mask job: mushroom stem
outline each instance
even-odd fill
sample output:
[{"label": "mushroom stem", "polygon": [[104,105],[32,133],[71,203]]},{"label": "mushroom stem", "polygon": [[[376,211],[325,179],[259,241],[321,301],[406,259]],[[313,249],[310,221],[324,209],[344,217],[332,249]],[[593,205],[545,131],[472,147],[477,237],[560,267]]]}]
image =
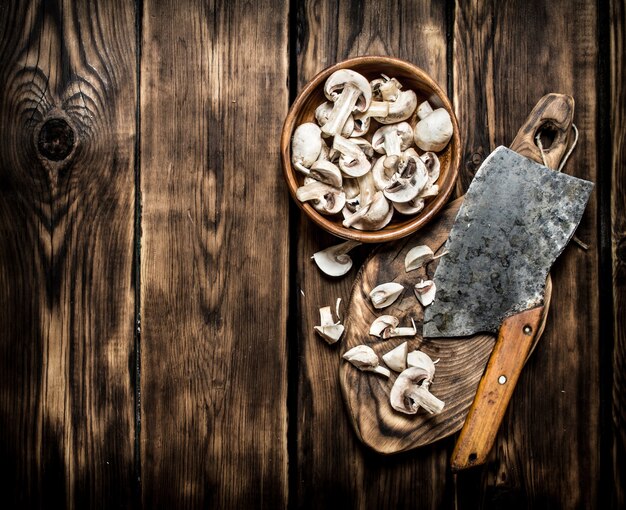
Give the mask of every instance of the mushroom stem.
[{"label": "mushroom stem", "polygon": [[319,309],[320,319],[320,325],[323,326],[330,326],[334,325],[334,323],[331,310],[329,306],[327,306]]},{"label": "mushroom stem", "polygon": [[360,89],[348,83],[345,86],[343,90],[335,102],[327,121],[321,129],[324,134],[331,136],[335,136],[342,129],[348,118],[354,109],[359,97],[361,93]]},{"label": "mushroom stem", "polygon": [[399,156],[402,154],[401,149],[401,138],[395,130],[391,131],[387,131],[384,136],[384,141],[383,145],[387,156]]},{"label": "mushroom stem", "polygon": [[334,188],[326,184],[322,183],[316,181],[301,187],[297,189],[296,196],[301,202],[305,202],[317,199],[323,194],[334,191]]},{"label": "mushroom stem", "polygon": [[295,168],[305,175],[307,175],[307,177],[310,173],[310,170],[299,162],[295,162],[297,163],[294,163]]},{"label": "mushroom stem", "polygon": [[414,387],[406,393],[406,397],[414,401],[419,406],[424,408],[429,414],[439,414],[443,410],[445,403],[430,393],[423,383],[421,386]]}]

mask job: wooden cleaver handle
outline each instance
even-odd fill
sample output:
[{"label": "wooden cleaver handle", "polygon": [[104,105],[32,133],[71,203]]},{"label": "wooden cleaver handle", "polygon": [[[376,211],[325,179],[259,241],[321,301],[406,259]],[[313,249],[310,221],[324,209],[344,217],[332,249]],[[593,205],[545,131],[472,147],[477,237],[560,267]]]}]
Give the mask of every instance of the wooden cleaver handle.
[{"label": "wooden cleaver handle", "polygon": [[494,441],[526,359],[531,350],[541,322],[544,307],[540,306],[512,316],[504,320],[500,328],[497,341],[484,374],[480,382],[477,393],[453,452],[451,460],[451,469],[455,471],[485,463]]}]

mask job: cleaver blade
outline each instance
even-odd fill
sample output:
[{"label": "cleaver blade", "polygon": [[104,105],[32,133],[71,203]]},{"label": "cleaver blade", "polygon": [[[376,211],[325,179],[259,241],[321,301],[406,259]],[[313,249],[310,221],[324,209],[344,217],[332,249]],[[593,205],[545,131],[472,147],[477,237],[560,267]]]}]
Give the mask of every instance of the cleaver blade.
[{"label": "cleaver blade", "polygon": [[504,319],[521,312],[542,305],[546,278],[552,265],[570,240],[581,219],[593,187],[591,182],[551,170],[501,145],[482,163],[466,194],[445,247],[448,253],[441,260],[435,272],[436,299],[425,311],[423,337],[466,337],[481,332],[497,333]]}]

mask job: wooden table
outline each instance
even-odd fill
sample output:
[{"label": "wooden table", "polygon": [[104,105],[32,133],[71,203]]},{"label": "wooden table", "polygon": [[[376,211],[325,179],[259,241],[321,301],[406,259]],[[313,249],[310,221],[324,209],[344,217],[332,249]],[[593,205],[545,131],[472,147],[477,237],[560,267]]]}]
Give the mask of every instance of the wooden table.
[{"label": "wooden table", "polygon": [[[507,508],[617,508],[625,506],[626,440],[626,325],[623,320],[626,298],[625,90],[624,59],[626,10],[622,1],[409,2],[239,1],[10,0],[0,3],[0,458],[2,507],[135,508]],[[298,214],[281,176],[278,145],[282,122],[297,91],[319,70],[347,56],[388,53],[422,66],[448,91],[457,112],[464,147],[459,192],[465,188],[485,156],[498,144],[508,144],[536,101],[550,90],[574,95],[580,140],[565,171],[598,183],[577,234],[591,249],[570,246],[555,266],[553,303],[545,335],[523,374],[487,466],[454,476],[447,467],[454,437],[401,456],[382,457],[364,449],[352,432],[340,394],[337,375],[341,347],[330,348],[312,333],[319,307],[348,296],[357,268],[338,282],[323,278],[309,259],[312,252],[337,242]],[[355,257],[361,262],[372,248],[365,245]]]}]

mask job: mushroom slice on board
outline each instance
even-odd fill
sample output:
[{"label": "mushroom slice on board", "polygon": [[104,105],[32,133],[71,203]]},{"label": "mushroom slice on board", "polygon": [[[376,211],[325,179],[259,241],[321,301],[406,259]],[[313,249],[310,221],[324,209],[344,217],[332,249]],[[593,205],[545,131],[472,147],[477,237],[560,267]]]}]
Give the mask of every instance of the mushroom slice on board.
[{"label": "mushroom slice on board", "polygon": [[300,171],[307,174],[310,167],[318,158],[322,149],[323,142],[320,129],[316,124],[310,122],[302,124],[295,129],[292,139],[292,164]]},{"label": "mushroom slice on board", "polygon": [[371,89],[367,80],[361,75],[353,70],[343,69],[334,72],[327,80],[325,84],[324,91],[327,98],[334,103],[333,108],[326,123],[322,127],[322,132],[329,136],[334,136],[338,134],[345,124],[348,118],[354,111],[363,112],[369,108],[371,101]]},{"label": "mushroom slice on board", "polygon": [[434,281],[430,280],[422,280],[414,285],[414,292],[419,302],[425,307],[429,305],[434,301],[436,292],[436,287]]},{"label": "mushroom slice on board", "polygon": [[373,321],[370,327],[369,334],[375,336],[379,337],[383,337],[386,330],[390,328],[392,329],[396,328],[399,324],[399,320],[397,317],[390,315],[382,315]]},{"label": "mushroom slice on board", "polygon": [[304,202],[312,201],[315,209],[319,212],[330,215],[339,213],[345,205],[345,193],[339,189],[320,182],[315,181],[298,188],[296,192],[296,197],[299,201]]},{"label": "mushroom slice on board", "polygon": [[397,337],[402,337],[415,336],[417,332],[417,329],[413,318],[411,318],[412,327],[399,327],[389,328],[383,331],[382,336],[385,339]]},{"label": "mushroom slice on board", "polygon": [[406,272],[418,269],[424,265],[447,254],[447,251],[444,251],[440,254],[436,256],[430,247],[426,245],[419,245],[410,249],[405,256],[405,268]]},{"label": "mushroom slice on board", "polygon": [[425,370],[428,374],[425,380],[424,384],[430,385],[434,377],[435,371],[435,362],[425,353],[422,351],[416,350],[407,354],[407,367],[420,367]]},{"label": "mushroom slice on board", "polygon": [[340,339],[344,331],[344,326],[338,321],[334,323],[330,306],[319,308],[320,318],[320,326],[314,326],[315,331],[329,344],[334,344]]},{"label": "mushroom slice on board", "polygon": [[[333,109],[333,102],[328,101],[321,104],[316,108],[315,112],[315,116],[317,121],[320,126],[324,126],[328,121],[328,119]],[[352,115],[349,115],[345,123],[340,132],[341,136],[347,137],[351,136],[354,130],[355,122]]]},{"label": "mushroom slice on board", "polygon": [[349,350],[343,355],[343,359],[348,361],[360,370],[365,371],[370,371],[389,377],[391,372],[386,368],[379,365],[379,359],[378,357],[371,347],[364,345],[358,345]]},{"label": "mushroom slice on board", "polygon": [[384,283],[377,286],[369,293],[369,296],[375,309],[381,309],[391,305],[396,301],[401,294],[404,288],[401,284],[394,282],[387,282],[389,283]]},{"label": "mushroom slice on board", "polygon": [[439,152],[445,148],[453,134],[453,126],[449,113],[443,108],[439,108],[433,111],[432,108],[428,102],[423,102],[418,109],[418,116],[421,120],[416,125],[414,129],[414,139],[417,146],[424,151],[432,151]]},{"label": "mushroom slice on board", "polygon": [[422,407],[431,414],[438,414],[443,410],[445,403],[440,400],[429,392],[430,379],[428,380],[430,375],[428,371],[421,367],[410,367],[400,373],[393,386],[390,395],[390,402],[393,409],[406,414],[416,414],[419,408]]},{"label": "mushroom slice on board", "polygon": [[394,371],[399,373],[406,369],[407,367],[408,342],[405,341],[393,349],[382,356],[383,360],[388,367]]},{"label": "mushroom slice on board", "polygon": [[339,166],[343,173],[350,177],[360,177],[368,173],[371,168],[371,164],[368,159],[366,154],[358,144],[339,135],[335,135],[333,142],[333,149],[341,154],[339,161]]},{"label": "mushroom slice on board", "polygon": [[346,242],[333,246],[317,252],[311,257],[315,262],[321,271],[330,276],[337,277],[346,274],[351,268],[353,264],[351,257],[347,253],[362,243],[355,241],[346,241]]}]

